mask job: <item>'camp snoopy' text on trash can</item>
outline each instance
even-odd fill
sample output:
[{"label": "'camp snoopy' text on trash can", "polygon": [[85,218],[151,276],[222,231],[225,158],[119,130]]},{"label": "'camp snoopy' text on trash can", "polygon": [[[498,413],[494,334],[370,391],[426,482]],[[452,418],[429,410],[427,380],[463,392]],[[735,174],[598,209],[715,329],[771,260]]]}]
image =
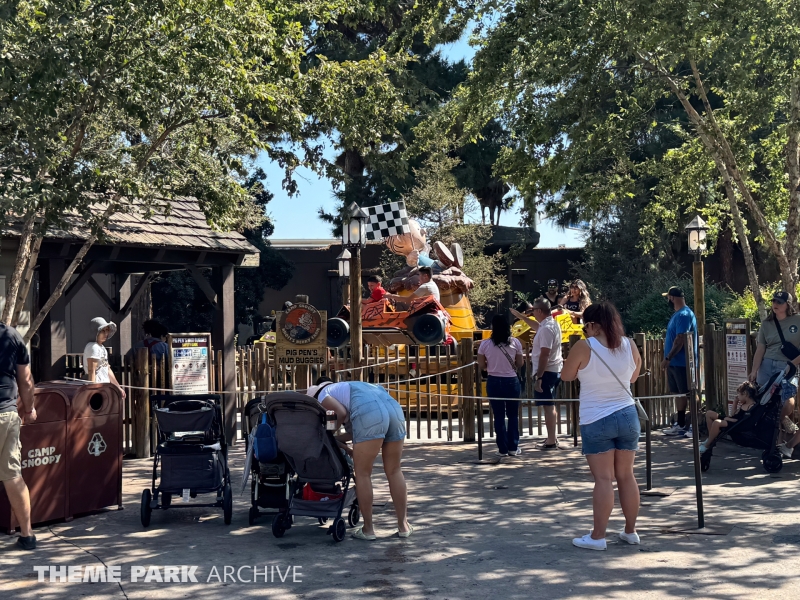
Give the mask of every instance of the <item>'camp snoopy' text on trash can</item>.
[{"label": "'camp snoopy' text on trash can", "polygon": [[256,583],[260,584],[279,583],[302,583],[302,566],[254,565],[231,566],[227,565],[205,567],[181,565],[161,566],[129,566],[123,571],[123,567],[110,565],[87,566],[79,565],[47,565],[33,567],[39,583],[139,583],[156,584],[179,583]]}]

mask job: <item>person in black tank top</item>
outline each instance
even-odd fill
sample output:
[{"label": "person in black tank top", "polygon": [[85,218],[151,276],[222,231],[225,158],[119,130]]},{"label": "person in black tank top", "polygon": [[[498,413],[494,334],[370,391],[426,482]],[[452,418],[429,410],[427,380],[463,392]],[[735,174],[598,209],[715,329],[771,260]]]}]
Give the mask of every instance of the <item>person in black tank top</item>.
[{"label": "person in black tank top", "polygon": [[573,321],[577,324],[582,323],[583,313],[587,307],[591,305],[591,301],[585,284],[581,279],[576,279],[569,285],[569,293],[563,305],[566,310],[571,314]]}]

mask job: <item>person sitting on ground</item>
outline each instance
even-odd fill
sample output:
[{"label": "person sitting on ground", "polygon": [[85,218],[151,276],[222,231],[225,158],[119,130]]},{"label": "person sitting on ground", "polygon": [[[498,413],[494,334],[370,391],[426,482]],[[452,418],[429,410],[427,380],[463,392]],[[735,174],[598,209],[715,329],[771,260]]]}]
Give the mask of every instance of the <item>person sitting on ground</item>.
[{"label": "person sitting on ground", "polygon": [[158,357],[166,355],[169,350],[165,340],[168,335],[168,329],[157,321],[153,319],[148,319],[142,325],[145,336],[142,342],[143,346],[148,349],[151,355]]},{"label": "person sitting on ground", "polygon": [[122,398],[125,399],[126,395],[124,390],[119,384],[113,372],[109,366],[108,353],[103,344],[115,334],[117,330],[116,323],[108,322],[101,316],[91,320],[93,334],[95,341],[87,343],[84,350],[83,359],[83,368],[90,382],[103,383],[111,383],[119,389]]},{"label": "person sitting on ground", "polygon": [[706,412],[706,420],[709,434],[708,439],[700,444],[700,453],[705,452],[707,447],[718,437],[722,429],[727,428],[731,423],[735,423],[745,416],[756,404],[758,390],[755,384],[749,381],[745,381],[737,389],[737,395],[732,412],[734,416],[721,418],[717,412],[710,410]]},{"label": "person sitting on ground", "polygon": [[334,383],[327,377],[321,377],[307,391],[308,395],[318,401],[324,409],[336,412],[335,428],[350,422],[352,426],[354,472],[356,481],[356,493],[364,524],[352,534],[355,539],[374,541],[377,537],[374,530],[372,513],[373,495],[371,476],[374,463],[380,452],[398,522],[398,537],[408,538],[414,530],[407,520],[407,487],[401,468],[401,461],[406,431],[403,410],[384,388],[368,383],[355,381]]},{"label": "person sitting on ground", "polygon": [[375,275],[373,275],[367,278],[367,284],[370,291],[370,296],[367,298],[362,300],[362,304],[365,305],[376,303],[383,303],[388,293],[382,286],[382,277]]},{"label": "person sitting on ground", "polygon": [[432,296],[440,303],[440,292],[438,287],[432,279],[433,275],[433,270],[429,267],[419,267],[420,286],[409,297],[386,293],[384,298],[402,302],[408,302],[412,299],[421,297]]}]

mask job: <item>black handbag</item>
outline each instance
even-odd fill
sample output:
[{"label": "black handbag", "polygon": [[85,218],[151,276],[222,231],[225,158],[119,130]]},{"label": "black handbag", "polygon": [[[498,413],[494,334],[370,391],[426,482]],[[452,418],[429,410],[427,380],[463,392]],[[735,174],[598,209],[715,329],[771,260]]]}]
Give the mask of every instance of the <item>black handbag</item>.
[{"label": "black handbag", "polygon": [[782,353],[789,361],[793,361],[799,357],[800,357],[800,350],[793,344],[785,340],[780,324],[776,316],[774,320],[779,337],[781,341],[781,345],[780,349]]}]

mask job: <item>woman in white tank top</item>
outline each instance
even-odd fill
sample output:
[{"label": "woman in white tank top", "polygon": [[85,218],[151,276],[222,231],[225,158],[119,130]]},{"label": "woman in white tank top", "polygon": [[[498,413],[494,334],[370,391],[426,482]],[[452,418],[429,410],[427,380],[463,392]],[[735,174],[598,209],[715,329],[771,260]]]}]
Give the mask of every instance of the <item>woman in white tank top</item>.
[{"label": "woman in white tank top", "polygon": [[564,381],[580,380],[580,426],[582,442],[582,452],[587,458],[595,483],[593,498],[594,527],[591,533],[573,540],[574,546],[597,550],[606,550],[605,534],[614,503],[613,480],[617,481],[621,505],[626,521],[625,530],[619,534],[621,540],[631,544],[639,544],[639,537],[634,528],[639,508],[639,492],[633,468],[640,432],[640,423],[630,390],[630,384],[638,378],[641,367],[641,358],[635,345],[624,334],[624,329],[618,312],[612,304],[604,303],[588,306],[583,315],[586,339],[574,344],[565,362],[561,376]]}]

